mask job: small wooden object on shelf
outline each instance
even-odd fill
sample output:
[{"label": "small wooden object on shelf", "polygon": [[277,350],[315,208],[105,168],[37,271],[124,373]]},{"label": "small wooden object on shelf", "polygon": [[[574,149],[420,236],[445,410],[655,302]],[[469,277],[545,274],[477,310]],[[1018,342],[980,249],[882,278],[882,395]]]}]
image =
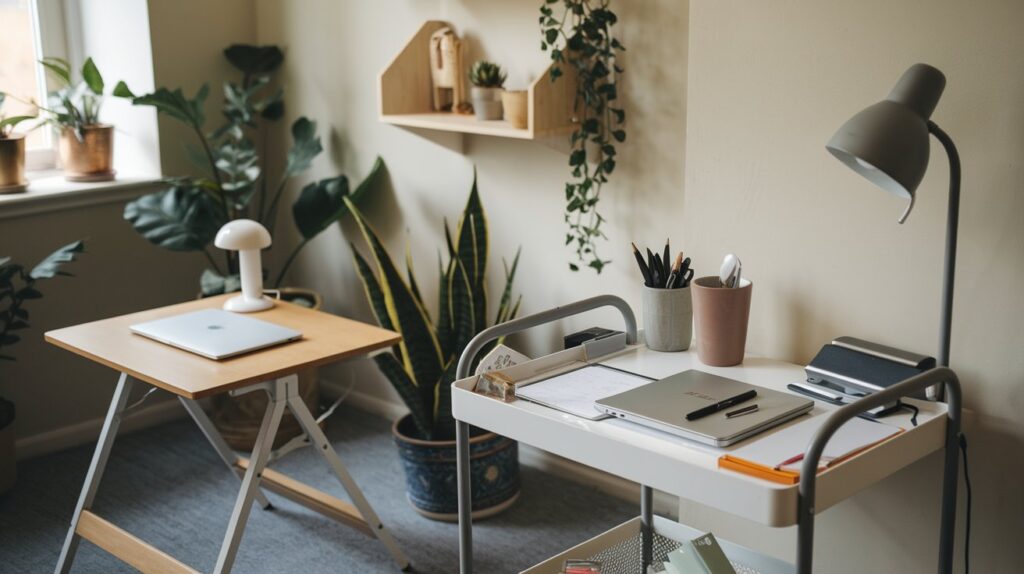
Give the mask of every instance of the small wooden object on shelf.
[{"label": "small wooden object on shelf", "polygon": [[[525,128],[517,128],[505,120],[480,121],[470,115],[434,111],[434,88],[431,64],[431,39],[436,32],[445,28],[453,29],[451,25],[442,21],[431,20],[424,23],[380,75],[379,96],[380,121],[406,127],[532,140],[551,135],[572,132],[573,126],[576,73],[568,66],[562,66],[563,75],[552,83],[550,66],[534,80],[527,90],[527,124]],[[461,70],[463,76],[469,71]]]}]

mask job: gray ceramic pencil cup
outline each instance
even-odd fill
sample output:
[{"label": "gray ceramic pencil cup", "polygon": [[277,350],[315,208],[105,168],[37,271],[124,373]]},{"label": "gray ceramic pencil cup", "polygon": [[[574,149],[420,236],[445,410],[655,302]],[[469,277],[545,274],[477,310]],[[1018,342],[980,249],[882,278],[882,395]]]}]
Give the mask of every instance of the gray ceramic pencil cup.
[{"label": "gray ceramic pencil cup", "polygon": [[644,336],[647,347],[656,351],[674,352],[688,350],[692,338],[693,318],[691,292],[689,287],[674,289],[653,288],[644,286],[642,292]]}]

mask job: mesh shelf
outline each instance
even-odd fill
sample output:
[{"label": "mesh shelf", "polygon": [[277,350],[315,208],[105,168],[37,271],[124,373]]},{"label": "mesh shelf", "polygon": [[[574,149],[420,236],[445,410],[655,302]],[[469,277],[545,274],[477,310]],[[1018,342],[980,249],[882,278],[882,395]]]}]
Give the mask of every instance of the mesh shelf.
[{"label": "mesh shelf", "polygon": [[[621,542],[589,557],[590,560],[602,562],[602,574],[643,574],[640,567],[641,559],[641,538],[638,533],[636,536]],[[682,546],[679,542],[658,533],[654,533],[652,558],[655,565],[654,572],[663,572],[659,564],[667,560],[667,555]],[[737,574],[762,574],[760,571],[734,561],[730,561]]]}]

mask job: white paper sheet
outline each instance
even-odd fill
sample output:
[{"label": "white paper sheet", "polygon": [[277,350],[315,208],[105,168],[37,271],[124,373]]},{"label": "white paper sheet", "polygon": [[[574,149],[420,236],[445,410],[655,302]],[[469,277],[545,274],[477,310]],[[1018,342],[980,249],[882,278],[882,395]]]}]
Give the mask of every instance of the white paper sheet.
[{"label": "white paper sheet", "polygon": [[593,406],[595,401],[651,383],[653,379],[596,364],[594,364],[518,388],[515,396],[590,420],[596,420],[607,417]]}]

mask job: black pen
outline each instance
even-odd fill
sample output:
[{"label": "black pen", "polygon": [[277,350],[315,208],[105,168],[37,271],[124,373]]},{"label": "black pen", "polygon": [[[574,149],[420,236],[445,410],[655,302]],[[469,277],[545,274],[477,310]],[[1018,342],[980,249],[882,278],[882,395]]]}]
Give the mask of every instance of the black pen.
[{"label": "black pen", "polygon": [[691,421],[696,420],[728,408],[757,396],[755,388],[748,391],[696,410],[686,415],[686,420]]},{"label": "black pen", "polygon": [[652,286],[652,280],[650,271],[643,259],[643,257],[640,252],[635,243],[631,243],[634,253],[636,259],[645,283],[648,287]]}]

